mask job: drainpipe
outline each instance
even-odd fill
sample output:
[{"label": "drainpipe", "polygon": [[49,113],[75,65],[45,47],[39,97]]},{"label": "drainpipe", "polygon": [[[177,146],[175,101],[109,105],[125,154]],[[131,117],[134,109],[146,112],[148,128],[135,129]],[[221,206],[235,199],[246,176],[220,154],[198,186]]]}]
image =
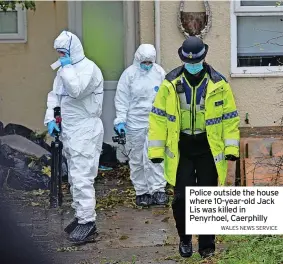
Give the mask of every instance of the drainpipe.
[{"label": "drainpipe", "polygon": [[161,61],[160,56],[160,49],[161,51],[160,44],[160,0],[154,0],[155,7],[154,11],[155,9],[155,46],[157,55],[156,58],[156,63],[160,65]]}]

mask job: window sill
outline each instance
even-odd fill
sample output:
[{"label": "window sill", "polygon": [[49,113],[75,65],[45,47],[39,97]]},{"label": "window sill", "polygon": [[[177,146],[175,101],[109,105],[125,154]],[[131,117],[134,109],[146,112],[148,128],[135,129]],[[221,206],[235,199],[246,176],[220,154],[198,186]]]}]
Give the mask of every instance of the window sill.
[{"label": "window sill", "polygon": [[27,43],[27,40],[25,39],[1,39],[0,37],[0,44],[12,44],[23,43],[21,44]]},{"label": "window sill", "polygon": [[283,72],[279,72],[277,73],[272,73],[274,74],[266,73],[232,73],[229,75],[233,78],[266,78],[279,77],[283,77]]},{"label": "window sill", "polygon": [[271,66],[269,67],[241,67],[237,68],[232,67],[230,76],[233,77],[249,77],[247,78],[254,77],[254,78],[261,77],[267,77],[265,78],[272,77],[283,77],[283,70],[282,66]]}]

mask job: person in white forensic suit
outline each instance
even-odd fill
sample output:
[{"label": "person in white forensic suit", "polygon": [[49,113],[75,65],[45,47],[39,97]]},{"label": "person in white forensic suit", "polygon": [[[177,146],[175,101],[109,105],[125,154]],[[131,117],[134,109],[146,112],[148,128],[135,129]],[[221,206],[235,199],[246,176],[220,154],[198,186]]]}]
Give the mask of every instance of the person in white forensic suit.
[{"label": "person in white forensic suit", "polygon": [[126,135],[126,150],[129,155],[130,177],[136,192],[136,206],[165,205],[169,202],[165,191],[166,183],[164,176],[164,172],[163,163],[159,164],[153,164],[148,158],[147,153],[148,143],[147,138],[149,119],[149,114],[152,108],[152,105],[160,85],[164,79],[166,74],[162,67],[155,63],[156,59],[156,51],[153,45],[149,44],[141,44],[135,53],[133,64],[126,69],[122,74],[119,80],[115,97],[116,117],[114,121],[114,128],[120,134],[123,130]]},{"label": "person in white forensic suit", "polygon": [[102,149],[104,130],[101,118],[103,98],[103,76],[101,71],[96,64],[85,56],[83,47],[78,37],[69,31],[64,31],[54,40],[54,48],[59,54],[60,67],[55,78],[52,91],[48,93],[47,104],[47,108],[44,123],[48,128],[48,133],[54,137],[54,130],[60,131],[55,121],[53,108],[57,106],[61,107],[62,124],[61,139],[63,143],[63,153],[67,160],[69,172],[68,177],[73,201],[72,206],[75,211],[75,219],[64,229],[69,235],[70,241],[77,242],[82,242],[86,241],[97,234],[96,225],[96,213],[95,209],[96,205],[94,182],[98,172],[99,160]]}]

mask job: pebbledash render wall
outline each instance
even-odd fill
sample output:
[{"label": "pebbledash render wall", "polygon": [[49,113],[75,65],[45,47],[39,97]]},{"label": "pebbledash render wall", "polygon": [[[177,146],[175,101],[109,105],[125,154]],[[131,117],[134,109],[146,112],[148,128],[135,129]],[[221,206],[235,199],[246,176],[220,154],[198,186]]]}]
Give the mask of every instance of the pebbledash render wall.
[{"label": "pebbledash render wall", "polygon": [[68,10],[67,2],[55,1],[43,2],[45,1],[36,1],[37,12],[29,11],[27,17],[27,43],[20,43],[12,44],[0,43],[0,56],[1,60],[0,67],[0,120],[6,124],[10,122],[24,125],[32,129],[41,131],[44,129],[43,120],[46,108],[46,98],[47,94],[52,88],[52,84],[54,77],[54,73],[49,66],[58,58],[53,48],[53,44],[54,40],[59,33],[68,26]]},{"label": "pebbledash render wall", "polygon": [[[231,84],[235,97],[241,120],[241,127],[269,127],[279,125],[273,121],[278,121],[283,115],[282,109],[276,105],[283,96],[276,90],[282,86],[282,77],[260,78],[230,78],[230,61],[231,57],[230,44],[230,1],[209,1],[212,14],[212,26],[208,33],[203,39],[209,46],[209,52],[206,60],[225,76]],[[177,50],[185,39],[184,35],[179,31],[177,23],[177,17],[180,1],[160,1],[161,17],[161,64],[167,72],[180,65],[181,63],[177,53]],[[140,5],[140,33],[142,42],[154,44],[154,1],[142,1]],[[187,8],[191,4],[192,9],[189,11],[193,12],[197,2],[186,1]],[[248,112],[250,125],[246,125],[244,119]]]}]

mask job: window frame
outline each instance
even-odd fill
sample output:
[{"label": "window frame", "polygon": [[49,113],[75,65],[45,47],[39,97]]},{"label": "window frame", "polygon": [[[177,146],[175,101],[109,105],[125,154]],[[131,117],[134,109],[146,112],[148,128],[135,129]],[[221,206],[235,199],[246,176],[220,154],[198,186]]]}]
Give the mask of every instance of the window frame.
[{"label": "window frame", "polygon": [[[27,25],[26,10],[21,8],[23,7],[21,5],[17,5],[15,10],[13,10],[9,8],[7,11],[7,12],[12,11],[16,11],[17,13],[17,17],[18,33],[9,33],[3,34],[5,33],[0,33],[0,43],[26,43],[27,41]],[[2,9],[0,9],[1,13],[2,11]]]},{"label": "window frame", "polygon": [[271,7],[255,6],[241,6],[240,0],[230,1],[230,21],[231,25],[230,27],[231,33],[230,31],[231,37],[231,77],[274,77],[283,76],[283,65],[279,66],[262,66],[242,67],[238,67],[237,64],[238,55],[237,52],[237,18],[241,16],[282,16],[283,6],[274,7],[270,6]]}]

